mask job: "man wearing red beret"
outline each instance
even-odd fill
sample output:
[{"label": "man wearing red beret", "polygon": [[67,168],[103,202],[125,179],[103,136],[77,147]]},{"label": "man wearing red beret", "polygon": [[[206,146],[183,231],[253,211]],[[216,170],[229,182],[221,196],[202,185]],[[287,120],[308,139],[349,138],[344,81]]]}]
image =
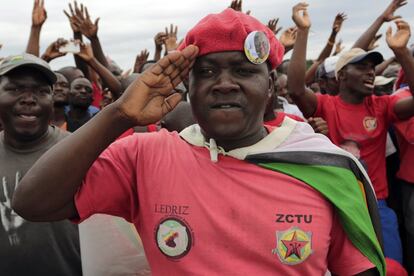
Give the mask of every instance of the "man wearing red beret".
[{"label": "man wearing red beret", "polygon": [[[239,275],[324,275],[327,270],[339,275],[375,275],[384,273],[384,260],[381,249],[377,210],[372,202],[375,197],[369,180],[356,159],[331,144],[325,136],[315,134],[309,125],[285,118],[281,126],[276,128],[263,126],[263,116],[267,102],[274,89],[270,71],[280,64],[284,49],[269,29],[251,16],[229,9],[221,13],[208,15],[189,32],[179,50],[166,56],[135,80],[119,100],[108,106],[79,130],[45,155],[22,180],[14,195],[13,206],[23,217],[39,221],[69,218],[78,223],[97,212],[120,216],[133,223],[141,236],[153,275]],[[144,126],[158,121],[181,101],[181,96],[172,89],[189,76],[189,94],[193,112],[198,124],[188,127],[179,133],[162,130],[157,133],[137,134],[112,143],[124,131],[136,125]]]}]

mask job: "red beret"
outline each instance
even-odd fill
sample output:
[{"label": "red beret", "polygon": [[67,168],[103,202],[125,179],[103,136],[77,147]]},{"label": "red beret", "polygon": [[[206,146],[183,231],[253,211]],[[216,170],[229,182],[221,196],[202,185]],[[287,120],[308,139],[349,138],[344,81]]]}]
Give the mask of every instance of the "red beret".
[{"label": "red beret", "polygon": [[230,51],[244,51],[245,39],[252,31],[260,31],[264,33],[268,39],[270,44],[270,49],[268,61],[273,69],[277,67],[282,61],[284,53],[284,47],[276,38],[273,32],[266,26],[252,16],[228,8],[218,14],[211,14],[202,19],[199,23],[188,32],[183,42],[177,50],[181,50],[190,45],[196,45],[199,49],[199,56],[206,55],[212,53]]}]

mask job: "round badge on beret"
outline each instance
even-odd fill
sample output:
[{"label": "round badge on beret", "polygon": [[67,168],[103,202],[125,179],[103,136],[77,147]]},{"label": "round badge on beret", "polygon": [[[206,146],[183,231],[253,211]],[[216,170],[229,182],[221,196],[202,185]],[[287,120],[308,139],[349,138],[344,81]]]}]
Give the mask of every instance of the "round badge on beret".
[{"label": "round badge on beret", "polygon": [[244,45],[244,50],[245,54],[249,61],[255,64],[262,64],[268,59],[270,50],[270,43],[265,33],[261,31],[253,31],[246,37]]}]

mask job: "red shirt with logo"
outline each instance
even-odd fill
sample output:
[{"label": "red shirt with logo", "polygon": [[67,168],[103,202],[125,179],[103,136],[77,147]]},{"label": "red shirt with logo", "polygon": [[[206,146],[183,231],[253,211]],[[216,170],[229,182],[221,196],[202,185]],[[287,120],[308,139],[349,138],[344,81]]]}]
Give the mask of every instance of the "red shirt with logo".
[{"label": "red shirt with logo", "polygon": [[395,103],[398,99],[390,96],[376,96],[374,95],[366,97],[362,104],[351,104],[344,102],[339,96],[321,95],[317,95],[318,103],[314,117],[321,117],[327,122],[329,130],[328,136],[334,144],[350,152],[362,162],[365,167],[372,182],[378,199],[384,199],[388,197],[388,192],[385,157],[387,131],[391,122],[398,120],[393,110]]},{"label": "red shirt with logo", "polygon": [[331,204],[318,192],[308,185],[289,176],[227,156],[219,155],[217,163],[212,162],[208,148],[190,145],[175,132],[160,131],[156,133],[135,134],[117,141],[110,145],[93,164],[75,198],[76,205],[81,221],[96,213],[104,213],[122,217],[136,226],[142,240],[153,275],[324,275],[327,269],[337,275],[355,275],[374,266],[354,247],[345,234]]},{"label": "red shirt with logo", "polygon": [[[414,171],[413,167],[414,161],[414,117],[411,117],[410,119],[403,121],[396,122],[394,125],[397,137],[398,144],[400,153],[400,167],[398,172],[397,177],[411,183],[414,183]],[[413,97],[408,87],[407,87],[396,92],[393,96],[399,99],[407,98],[408,97]]]}]

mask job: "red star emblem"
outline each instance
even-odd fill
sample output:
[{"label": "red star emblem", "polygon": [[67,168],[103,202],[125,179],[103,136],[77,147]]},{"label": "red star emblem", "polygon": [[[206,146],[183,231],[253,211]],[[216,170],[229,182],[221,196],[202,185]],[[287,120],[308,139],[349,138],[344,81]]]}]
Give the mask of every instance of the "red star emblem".
[{"label": "red star emblem", "polygon": [[296,230],[293,235],[291,240],[281,240],[287,250],[285,255],[285,259],[289,257],[294,254],[295,255],[300,259],[301,259],[301,249],[309,242],[307,241],[301,241],[297,240],[296,234]]}]

